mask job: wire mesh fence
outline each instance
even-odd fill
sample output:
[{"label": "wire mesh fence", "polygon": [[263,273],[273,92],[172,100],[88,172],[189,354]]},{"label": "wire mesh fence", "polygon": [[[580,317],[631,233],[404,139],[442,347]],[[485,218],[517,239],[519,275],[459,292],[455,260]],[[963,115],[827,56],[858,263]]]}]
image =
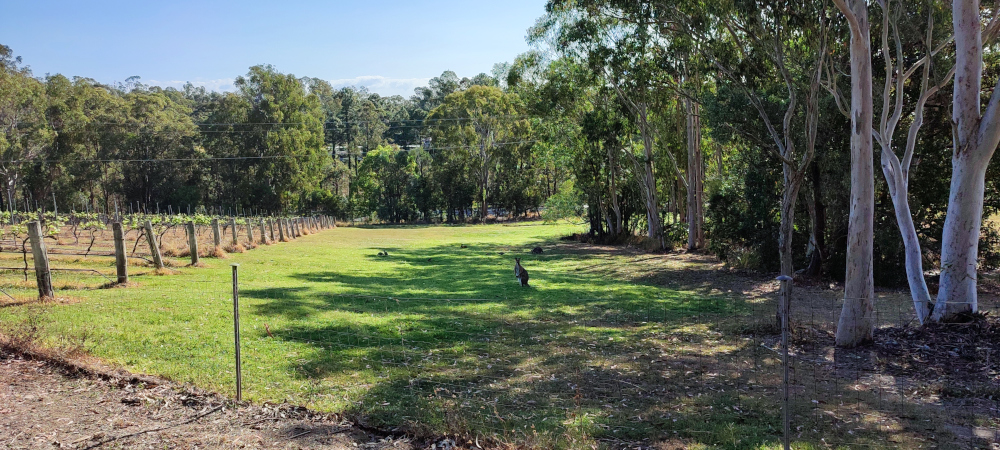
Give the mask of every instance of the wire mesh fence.
[{"label": "wire mesh fence", "polygon": [[[264,266],[240,268],[243,397],[252,401],[287,402],[340,413],[381,429],[477,437],[484,442],[516,442],[543,447],[597,445],[609,448],[641,448],[660,441],[697,442],[731,448],[754,448],[781,440],[782,387],[781,334],[776,321],[777,282],[767,282],[759,295],[700,295],[689,292],[665,292],[662,297],[583,298],[548,302],[510,298],[434,298],[358,295],[314,288],[323,283],[338,284],[346,274],[324,273],[309,286],[274,283]],[[907,295],[889,291],[877,293],[875,344],[849,350],[834,347],[834,334],[842,303],[837,291],[799,288],[791,306],[789,406],[792,444],[836,447],[911,448],[951,445],[988,448],[1000,441],[1000,406],[995,342],[969,328],[982,325],[945,325],[933,333],[918,326]],[[66,346],[78,346],[116,363],[235,395],[231,281],[226,275],[206,281],[178,275],[175,280],[151,282],[152,271],[137,272],[143,295],[140,300],[130,287],[115,287],[113,257],[96,255],[104,269],[52,272],[57,299],[32,309],[0,308],[10,323],[37,313]],[[34,279],[19,269],[2,269],[0,285],[12,305],[25,304],[34,294]],[[979,308],[994,315],[1000,307],[988,298]]]}]

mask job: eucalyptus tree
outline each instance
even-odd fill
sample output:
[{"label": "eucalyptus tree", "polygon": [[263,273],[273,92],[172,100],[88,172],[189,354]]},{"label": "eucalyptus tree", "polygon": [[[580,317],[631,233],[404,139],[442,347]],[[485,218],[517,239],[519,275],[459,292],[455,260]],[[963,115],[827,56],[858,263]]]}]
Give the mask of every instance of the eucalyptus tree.
[{"label": "eucalyptus tree", "polygon": [[[714,125],[726,134],[738,136],[751,143],[773,151],[781,163],[783,180],[780,213],[779,240],[779,256],[782,275],[794,276],[793,242],[795,209],[799,193],[815,153],[817,132],[820,115],[819,99],[821,75],[827,51],[828,29],[825,6],[822,2],[808,1],[777,2],[750,0],[721,1],[705,11],[710,26],[700,29],[690,26],[686,28],[699,40],[699,49],[717,70],[717,98],[732,94],[741,98],[734,102],[723,100],[722,107],[745,102],[757,113],[757,120],[748,120],[737,113]],[[787,306],[791,296],[792,283],[782,283],[781,291],[782,301],[776,318],[780,322],[782,305]],[[686,23],[697,23],[696,17],[688,17]]]},{"label": "eucalyptus tree", "polygon": [[125,202],[139,202],[145,205],[154,205],[158,200],[173,204],[196,203],[201,199],[196,186],[198,181],[193,169],[197,166],[180,160],[187,159],[198,159],[201,154],[196,148],[198,131],[192,119],[190,109],[173,101],[165,93],[136,90],[123,96],[123,121],[120,126],[121,138],[114,159],[121,160],[115,164],[120,176],[116,178],[113,189],[121,194]]},{"label": "eucalyptus tree", "polygon": [[401,150],[397,147],[381,146],[366,154],[359,165],[358,176],[351,182],[356,185],[353,190],[359,198],[358,204],[361,212],[368,214],[375,213],[382,220],[394,223],[398,223],[411,219],[416,206],[410,195],[409,187],[416,176],[416,162],[409,152]]},{"label": "eucalyptus tree", "polygon": [[953,139],[952,172],[949,200],[942,238],[940,283],[936,302],[930,318],[934,321],[947,320],[959,315],[978,311],[977,287],[979,244],[982,222],[987,167],[1000,141],[1000,79],[998,79],[985,110],[981,105],[984,42],[993,40],[1000,31],[1000,12],[994,10],[992,20],[984,27],[982,21],[982,9],[978,0],[954,0],[951,5],[955,47],[955,69],[952,105]]},{"label": "eucalyptus tree", "polygon": [[323,114],[319,99],[316,95],[307,93],[304,87],[293,75],[279,73],[271,66],[252,66],[246,76],[238,77],[234,84],[238,92],[226,94],[217,104],[210,120],[218,129],[211,133],[206,143],[213,156],[232,159],[216,164],[217,174],[226,185],[217,200],[245,206],[253,205],[273,210],[283,210],[295,207],[305,193],[317,186],[324,176],[323,169],[328,166],[330,157],[324,149]]},{"label": "eucalyptus tree", "polygon": [[[685,58],[675,58],[671,40],[659,33],[656,10],[646,3],[611,0],[597,0],[578,2],[554,0],[547,4],[548,15],[542,19],[532,32],[534,41],[551,40],[565,56],[585,62],[613,90],[635,124],[639,142],[630,142],[633,150],[623,153],[635,167],[646,210],[647,236],[657,242],[660,248],[667,248],[661,219],[656,177],[654,169],[658,130],[655,117],[663,106],[685,86]],[[698,152],[688,153],[692,160],[685,178],[685,187],[696,196],[701,190],[699,183],[701,167],[697,160]],[[694,205],[689,218],[689,247],[697,247],[701,236],[700,208]],[[672,167],[680,174],[679,164],[672,160]],[[689,148],[697,148],[698,144],[692,143]]]},{"label": "eucalyptus tree", "polygon": [[426,86],[418,87],[414,89],[414,94],[411,99],[418,109],[423,111],[425,116],[432,110],[443,103],[445,99],[448,95],[461,90],[461,81],[455,72],[448,70],[443,72],[440,76],[431,78]]},{"label": "eucalyptus tree", "polygon": [[521,118],[521,104],[517,95],[505,93],[497,87],[473,86],[468,89],[449,94],[441,105],[433,109],[427,117],[426,123],[432,124],[436,143],[455,152],[468,154],[473,162],[471,168],[476,174],[479,208],[479,216],[482,220],[487,217],[491,188],[497,168],[498,155],[503,149],[518,145],[523,136],[529,135],[529,123]]},{"label": "eucalyptus tree", "polygon": [[522,165],[534,169],[523,175],[525,195],[516,194],[511,190],[511,194],[529,198],[535,194],[542,201],[556,194],[565,181],[571,177],[574,160],[584,142],[581,123],[584,114],[593,108],[592,99],[596,87],[594,74],[583,66],[568,58],[550,59],[540,52],[533,51],[518,56],[513,64],[506,67],[504,78],[508,93],[516,93],[525,105],[525,113],[532,129],[530,155],[524,156]]},{"label": "eucalyptus tree", "polygon": [[851,101],[851,205],[848,229],[848,242],[844,302],[837,329],[836,342],[839,346],[852,347],[872,339],[874,324],[873,242],[874,214],[874,188],[873,143],[872,57],[867,2],[863,0],[833,0],[836,5],[848,22],[850,31]]},{"label": "eucalyptus tree", "polygon": [[29,68],[19,66],[20,58],[14,58],[8,46],[0,46],[0,175],[3,179],[6,189],[8,208],[13,203],[15,194],[30,160],[38,158],[51,143],[56,135],[46,120],[46,100],[44,83],[32,77]]},{"label": "eucalyptus tree", "polygon": [[335,152],[342,152],[350,168],[356,173],[358,164],[366,152],[375,148],[384,143],[384,134],[388,127],[382,113],[381,97],[376,94],[369,94],[365,88],[344,87],[337,91],[331,103],[340,107],[332,116],[328,116],[326,129],[328,142],[334,147]]}]

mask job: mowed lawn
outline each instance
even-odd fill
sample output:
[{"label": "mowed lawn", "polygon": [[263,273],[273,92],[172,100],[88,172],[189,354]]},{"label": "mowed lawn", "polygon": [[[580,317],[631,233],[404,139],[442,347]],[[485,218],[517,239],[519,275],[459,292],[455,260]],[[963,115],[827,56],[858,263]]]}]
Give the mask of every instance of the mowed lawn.
[{"label": "mowed lawn", "polygon": [[[631,263],[618,253],[559,240],[583,227],[528,223],[478,226],[343,227],[219,259],[203,258],[205,268],[182,267],[187,261],[177,257],[174,275],[155,275],[147,268],[133,268],[133,287],[95,288],[107,280],[84,273],[55,273],[58,303],[14,302],[0,309],[6,332],[22,333],[36,323],[44,340],[54,346],[76,345],[111,364],[234,395],[231,263],[239,263],[244,398],[254,401],[289,402],[318,410],[344,413],[362,423],[388,430],[478,437],[484,442],[509,442],[545,448],[680,439],[684,442],[752,449],[777,443],[780,424],[776,392],[758,387],[776,381],[763,373],[775,373],[773,356],[751,358],[745,338],[726,336],[720,325],[745,307],[738,299],[666,288],[621,276]],[[113,275],[110,258],[54,257],[54,267],[94,268]],[[6,272],[2,279],[5,290],[29,297],[31,286],[18,273]],[[513,257],[522,257],[532,287],[521,288],[513,275]],[[18,266],[20,255],[0,255],[5,266]],[[546,250],[540,256],[529,252],[536,244]]]}]

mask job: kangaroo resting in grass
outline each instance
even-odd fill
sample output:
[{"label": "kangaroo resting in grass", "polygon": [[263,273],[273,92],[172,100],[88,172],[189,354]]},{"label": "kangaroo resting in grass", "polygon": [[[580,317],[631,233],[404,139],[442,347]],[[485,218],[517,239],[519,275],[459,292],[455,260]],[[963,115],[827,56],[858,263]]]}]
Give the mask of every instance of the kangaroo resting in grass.
[{"label": "kangaroo resting in grass", "polygon": [[515,276],[519,281],[521,286],[527,287],[529,279],[528,272],[521,266],[520,262],[520,258],[515,258],[515,263],[514,272]]}]

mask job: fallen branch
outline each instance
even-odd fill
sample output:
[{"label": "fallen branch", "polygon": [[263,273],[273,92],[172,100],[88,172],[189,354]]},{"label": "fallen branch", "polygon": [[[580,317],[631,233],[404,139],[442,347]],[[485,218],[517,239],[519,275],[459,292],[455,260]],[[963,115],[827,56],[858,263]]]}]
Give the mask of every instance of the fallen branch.
[{"label": "fallen branch", "polygon": [[107,439],[96,443],[86,448],[87,449],[93,449],[115,441],[148,433],[160,431],[188,424],[217,411],[224,407],[220,405],[211,410],[197,415],[185,421],[170,425],[144,430]]}]

